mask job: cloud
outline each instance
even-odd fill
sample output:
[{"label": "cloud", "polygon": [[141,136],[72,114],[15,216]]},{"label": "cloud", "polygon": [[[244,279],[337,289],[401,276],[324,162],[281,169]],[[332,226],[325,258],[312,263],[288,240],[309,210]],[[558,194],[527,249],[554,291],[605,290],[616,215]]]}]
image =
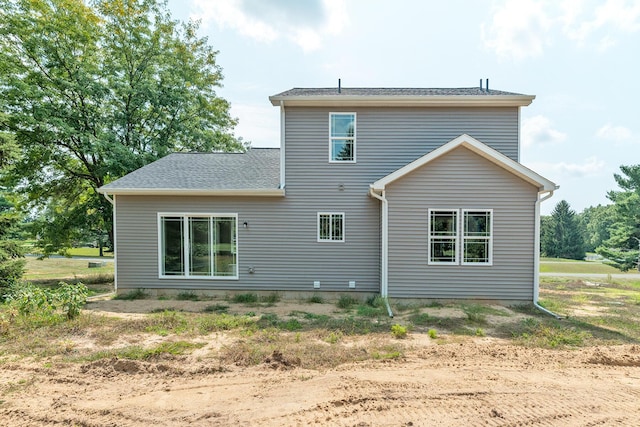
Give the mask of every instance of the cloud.
[{"label": "cloud", "polygon": [[556,31],[579,46],[586,47],[590,46],[601,52],[605,51],[617,44],[619,40],[631,33],[640,31],[640,0],[568,0],[534,0],[516,1],[504,0],[494,8],[491,23],[481,25],[481,35],[485,46],[499,56],[520,60],[530,57],[542,56],[546,47],[552,44]]},{"label": "cloud", "polygon": [[532,0],[506,2],[494,12],[491,24],[487,27],[484,23],[481,27],[481,36],[486,46],[495,51],[499,57],[511,57],[517,60],[542,55],[546,42],[544,37],[551,25],[551,21],[544,9],[544,3]]},{"label": "cloud", "polygon": [[323,41],[326,37],[339,34],[348,24],[348,17],[344,0],[310,0],[300,1],[278,0],[194,0],[196,12],[194,18],[201,19],[204,26],[213,21],[221,28],[229,28],[246,37],[251,38],[260,42],[269,43],[279,39],[287,39],[301,47],[306,52],[316,50],[322,47]]},{"label": "cloud", "polygon": [[541,162],[528,164],[527,166],[552,178],[559,176],[569,176],[581,178],[589,176],[598,175],[605,169],[605,162],[594,156],[588,158],[582,163],[571,163],[563,162],[551,163]]},{"label": "cloud", "polygon": [[522,129],[522,141],[523,147],[528,147],[541,145],[556,144],[563,142],[568,135],[553,128],[550,120],[546,116],[538,115],[523,120]]},{"label": "cloud", "polygon": [[263,105],[232,103],[231,110],[231,115],[238,118],[239,122],[235,129],[235,134],[242,137],[246,141],[250,141],[253,147],[280,147],[280,125],[279,118],[280,110],[269,105]]},{"label": "cloud", "polygon": [[602,139],[609,140],[617,142],[623,142],[632,139],[633,135],[631,130],[623,126],[614,126],[609,123],[603,126],[596,132],[596,136]]}]

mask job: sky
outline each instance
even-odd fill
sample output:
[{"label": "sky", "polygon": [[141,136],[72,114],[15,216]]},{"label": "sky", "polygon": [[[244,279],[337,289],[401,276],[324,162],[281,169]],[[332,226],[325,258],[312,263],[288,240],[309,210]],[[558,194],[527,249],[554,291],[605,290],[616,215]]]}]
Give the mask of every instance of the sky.
[{"label": "sky", "polygon": [[279,109],[269,103],[268,97],[294,87],[336,87],[339,77],[344,87],[473,87],[488,78],[490,88],[537,96],[532,104],[521,109],[521,163],[561,186],[553,198],[543,204],[542,213],[547,215],[560,200],[565,199],[579,213],[586,207],[609,203],[606,192],[618,189],[614,177],[621,165],[640,164],[640,0],[512,0],[168,0],[173,18],[185,21],[191,19],[200,20],[200,32],[218,52],[217,63],[223,68],[223,87],[216,92],[232,104],[231,113],[240,120],[235,132],[256,147],[277,147],[279,143]]}]

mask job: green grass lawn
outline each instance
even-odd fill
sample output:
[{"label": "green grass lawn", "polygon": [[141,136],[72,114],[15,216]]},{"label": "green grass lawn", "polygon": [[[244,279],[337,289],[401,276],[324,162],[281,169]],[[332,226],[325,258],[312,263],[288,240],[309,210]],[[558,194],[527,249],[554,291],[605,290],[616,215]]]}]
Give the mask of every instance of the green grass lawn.
[{"label": "green grass lawn", "polygon": [[[583,261],[549,258],[542,258],[540,265],[540,272],[549,273],[578,273],[613,274],[623,274],[625,273],[615,268],[597,261]],[[638,270],[631,270],[626,273],[638,273]]]},{"label": "green grass lawn", "polygon": [[[69,255],[72,256],[95,257],[99,257],[99,248],[84,247],[79,248],[73,248],[68,251]],[[107,252],[108,248],[103,248],[103,253],[105,257],[113,258],[113,252]]]},{"label": "green grass lawn", "polygon": [[114,262],[107,262],[104,267],[94,268],[88,268],[88,260],[81,260],[70,258],[48,258],[41,260],[34,257],[26,257],[26,272],[23,279],[36,281],[57,280],[65,280],[87,278],[96,278],[102,276],[110,276],[113,281],[114,267]]}]

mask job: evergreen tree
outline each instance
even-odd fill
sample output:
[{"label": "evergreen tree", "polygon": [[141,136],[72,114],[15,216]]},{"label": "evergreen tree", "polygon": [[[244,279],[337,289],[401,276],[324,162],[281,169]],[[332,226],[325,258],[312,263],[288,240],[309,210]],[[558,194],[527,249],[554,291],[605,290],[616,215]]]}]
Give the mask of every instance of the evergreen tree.
[{"label": "evergreen tree", "polygon": [[[4,190],[0,186],[0,300],[2,300],[6,290],[6,288],[21,278],[24,271],[24,265],[25,263],[20,245],[9,238],[11,233],[19,221],[19,216],[12,210],[12,205],[4,196]],[[18,156],[18,148],[13,137],[10,133],[0,132],[0,176],[9,169]],[[0,123],[6,117],[0,114]]]},{"label": "evergreen tree", "polygon": [[541,229],[542,236],[541,237],[542,251],[546,256],[551,257],[573,259],[583,259],[585,256],[583,237],[576,214],[570,207],[569,203],[562,199],[555,207],[551,215],[548,219],[543,221]]},{"label": "evergreen tree", "polygon": [[640,230],[640,165],[633,166],[620,166],[623,175],[617,174],[613,175],[621,191],[610,191],[607,196],[613,203],[613,217],[614,221],[610,229],[610,238],[603,243],[596,251],[608,260],[607,263],[623,271],[635,268],[640,269],[640,252],[639,248]]}]

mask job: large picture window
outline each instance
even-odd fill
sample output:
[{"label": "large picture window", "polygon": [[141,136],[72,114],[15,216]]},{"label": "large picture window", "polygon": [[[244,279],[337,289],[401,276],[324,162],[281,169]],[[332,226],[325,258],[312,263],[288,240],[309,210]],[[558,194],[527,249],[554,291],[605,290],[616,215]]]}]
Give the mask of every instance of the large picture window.
[{"label": "large picture window", "polygon": [[318,213],[318,242],[344,242],[345,237],[344,234],[344,213]]},{"label": "large picture window", "polygon": [[237,278],[237,215],[198,215],[160,214],[159,219],[159,253],[160,277],[171,277],[214,278],[218,277],[229,278]]},{"label": "large picture window", "polygon": [[330,162],[356,162],[356,113],[330,113]]},{"label": "large picture window", "polygon": [[492,260],[493,237],[492,232],[493,227],[492,223],[493,215],[492,210],[451,209],[453,210],[429,210],[428,259],[428,264],[475,265],[492,265]]}]

